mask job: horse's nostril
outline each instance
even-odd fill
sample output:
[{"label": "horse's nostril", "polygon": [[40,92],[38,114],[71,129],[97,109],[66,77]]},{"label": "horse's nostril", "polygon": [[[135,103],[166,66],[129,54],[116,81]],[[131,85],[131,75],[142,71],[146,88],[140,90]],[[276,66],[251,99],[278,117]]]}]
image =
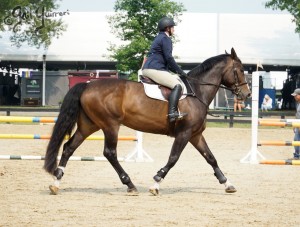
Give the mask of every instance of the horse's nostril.
[{"label": "horse's nostril", "polygon": [[247,98],[251,98],[252,96],[252,94],[250,92],[247,96]]}]

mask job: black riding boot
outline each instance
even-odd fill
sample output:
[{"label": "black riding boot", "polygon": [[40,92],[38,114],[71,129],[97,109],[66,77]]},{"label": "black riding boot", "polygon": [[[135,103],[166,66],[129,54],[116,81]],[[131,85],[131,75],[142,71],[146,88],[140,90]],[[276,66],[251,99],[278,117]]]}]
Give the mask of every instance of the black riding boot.
[{"label": "black riding boot", "polygon": [[173,88],[169,97],[169,110],[168,112],[169,122],[173,122],[177,119],[183,118],[188,113],[179,113],[177,108],[178,106],[178,102],[181,95],[182,88],[181,85],[178,84]]}]

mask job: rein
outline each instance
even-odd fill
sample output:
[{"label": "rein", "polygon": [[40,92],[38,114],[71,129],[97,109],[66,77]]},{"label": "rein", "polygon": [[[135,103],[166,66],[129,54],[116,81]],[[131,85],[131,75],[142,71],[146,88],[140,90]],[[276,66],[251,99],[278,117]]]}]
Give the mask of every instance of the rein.
[{"label": "rein", "polygon": [[[234,84],[234,88],[229,88],[221,84],[217,85],[217,84],[201,82],[195,81],[196,80],[197,80],[196,78],[188,76],[189,75],[185,76],[190,87],[192,91],[192,94],[187,94],[197,98],[201,103],[205,105],[208,110],[209,105],[207,104],[201,99],[196,95],[188,79],[194,80],[195,82],[200,85],[203,85],[214,86],[218,88],[222,88],[230,91],[238,97],[240,96],[241,91],[240,87],[248,83],[247,82],[241,83],[239,83],[239,81],[237,71],[237,67],[236,69],[234,59],[233,61],[233,71],[235,83]],[[214,116],[216,115],[211,114],[208,112],[209,115]]]}]

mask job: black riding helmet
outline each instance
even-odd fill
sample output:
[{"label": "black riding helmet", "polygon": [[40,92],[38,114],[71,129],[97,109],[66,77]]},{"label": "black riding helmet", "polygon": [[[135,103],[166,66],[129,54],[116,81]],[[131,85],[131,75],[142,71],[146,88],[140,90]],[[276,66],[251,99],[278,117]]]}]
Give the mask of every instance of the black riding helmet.
[{"label": "black riding helmet", "polygon": [[163,18],[159,20],[158,25],[158,30],[161,31],[165,31],[165,28],[170,27],[172,27],[176,25],[172,18],[164,17]]}]

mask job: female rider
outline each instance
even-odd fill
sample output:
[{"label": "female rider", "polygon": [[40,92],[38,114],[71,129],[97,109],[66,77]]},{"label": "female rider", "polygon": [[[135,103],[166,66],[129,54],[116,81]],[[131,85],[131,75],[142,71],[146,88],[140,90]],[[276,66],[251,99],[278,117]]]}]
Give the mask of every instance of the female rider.
[{"label": "female rider", "polygon": [[[173,122],[177,119],[179,119],[188,114],[185,113],[179,113],[178,108],[178,102],[181,95],[182,89],[181,85],[178,79],[178,74],[186,77],[186,73],[177,65],[172,55],[172,41],[170,37],[174,34],[174,28],[175,24],[172,18],[164,17],[158,22],[158,27],[159,33],[154,40],[152,44],[146,61],[143,67],[142,75],[151,79],[157,83],[170,88],[172,90],[168,100],[169,102],[168,114],[169,122]],[[170,73],[169,70],[174,73],[175,74]]]}]

